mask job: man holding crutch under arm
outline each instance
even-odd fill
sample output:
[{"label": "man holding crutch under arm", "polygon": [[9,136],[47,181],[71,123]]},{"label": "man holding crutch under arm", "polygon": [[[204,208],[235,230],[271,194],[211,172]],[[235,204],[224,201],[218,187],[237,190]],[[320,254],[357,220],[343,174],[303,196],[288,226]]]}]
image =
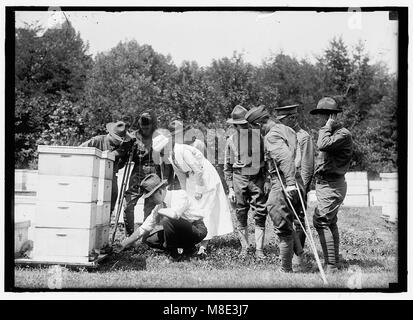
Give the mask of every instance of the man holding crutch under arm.
[{"label": "man holding crutch under arm", "polygon": [[[269,115],[264,106],[259,106],[248,111],[245,117],[248,122],[253,126],[261,129],[264,136],[264,150],[267,169],[271,177],[271,188],[267,202],[267,210],[273,222],[275,229],[280,241],[281,271],[286,272],[292,272],[293,242],[293,238],[294,226],[293,228],[294,214],[286,198],[290,198],[290,202],[295,204],[299,200],[296,186],[295,171],[295,155],[297,143],[295,131],[277,121],[270,119]],[[285,190],[282,185],[286,185]]]}]

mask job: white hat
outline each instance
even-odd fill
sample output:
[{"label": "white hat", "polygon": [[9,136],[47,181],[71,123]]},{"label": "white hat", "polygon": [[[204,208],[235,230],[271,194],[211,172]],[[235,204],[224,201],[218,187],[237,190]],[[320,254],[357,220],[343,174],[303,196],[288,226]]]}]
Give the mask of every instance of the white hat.
[{"label": "white hat", "polygon": [[154,152],[159,152],[168,144],[169,140],[167,137],[161,134],[153,138],[152,148]]}]

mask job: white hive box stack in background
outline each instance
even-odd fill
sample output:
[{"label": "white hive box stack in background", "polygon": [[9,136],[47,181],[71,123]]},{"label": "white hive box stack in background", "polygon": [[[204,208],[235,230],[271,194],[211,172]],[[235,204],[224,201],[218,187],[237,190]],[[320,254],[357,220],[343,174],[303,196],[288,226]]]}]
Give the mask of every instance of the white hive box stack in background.
[{"label": "white hive box stack in background", "polygon": [[345,177],[347,184],[347,192],[343,202],[343,206],[358,207],[369,207],[369,184],[368,179],[367,172],[347,172]]},{"label": "white hive box stack in background", "polygon": [[28,230],[28,240],[33,240],[34,238],[35,210],[36,212],[37,195],[38,175],[37,170],[28,170],[16,169],[14,177],[15,184],[14,203],[14,218],[15,222],[24,222],[29,221],[30,223]]},{"label": "white hive box stack in background", "polygon": [[379,173],[382,180],[382,197],[383,195],[382,204],[382,214],[384,218],[391,222],[397,222],[398,218],[398,173]]},{"label": "white hive box stack in background", "polygon": [[115,158],[113,154],[108,151],[104,151],[100,160],[99,181],[97,208],[96,233],[96,242],[95,249],[101,249],[109,244],[110,219],[111,211],[110,209],[111,201],[112,184],[113,170]]},{"label": "white hive box stack in background", "polygon": [[39,260],[65,262],[88,262],[91,254],[96,247],[98,211],[97,206],[99,191],[99,180],[102,152],[96,148],[53,146],[39,146],[38,184],[34,249],[34,259]]}]

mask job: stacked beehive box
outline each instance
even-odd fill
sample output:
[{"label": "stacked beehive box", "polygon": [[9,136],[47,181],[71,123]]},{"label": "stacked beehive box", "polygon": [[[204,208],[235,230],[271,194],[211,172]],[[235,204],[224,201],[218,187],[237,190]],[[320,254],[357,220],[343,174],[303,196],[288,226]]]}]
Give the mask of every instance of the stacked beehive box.
[{"label": "stacked beehive box", "polygon": [[382,197],[383,195],[382,204],[382,214],[384,218],[391,222],[398,222],[398,173],[381,173],[380,176],[382,180]]},{"label": "stacked beehive box", "polygon": [[[113,167],[113,160],[108,155],[102,158],[102,152],[94,148],[49,146],[39,146],[38,184],[34,249],[34,257],[38,260],[68,262],[88,262],[91,258],[96,245],[104,242],[100,240],[97,244],[97,239],[101,237],[102,227],[96,228],[106,223],[108,219],[103,217],[103,210],[100,214],[97,208],[98,196],[102,194],[101,203],[110,202],[111,186],[106,180],[111,179],[113,169],[109,171],[109,166]],[[99,189],[100,172],[104,172],[103,179],[103,189]],[[108,169],[100,169],[102,159]]]},{"label": "stacked beehive box", "polygon": [[369,190],[367,172],[347,172],[345,176],[347,184],[347,193],[344,200],[343,205],[353,207],[369,207]]},{"label": "stacked beehive box", "polygon": [[104,151],[100,160],[99,183],[97,205],[96,235],[96,241],[95,248],[100,250],[109,244],[110,218],[111,211],[110,210],[111,203],[112,181],[113,169],[114,161],[114,157],[109,151]]}]

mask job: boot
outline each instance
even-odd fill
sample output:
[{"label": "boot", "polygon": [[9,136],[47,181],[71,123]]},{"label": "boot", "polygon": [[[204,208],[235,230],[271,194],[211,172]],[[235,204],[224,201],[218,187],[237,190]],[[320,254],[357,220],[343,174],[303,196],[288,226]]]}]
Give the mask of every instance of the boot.
[{"label": "boot", "polygon": [[293,272],[292,268],[293,248],[293,237],[294,236],[291,235],[287,236],[281,236],[279,237],[280,241],[279,247],[280,249],[281,263],[281,271],[284,272]]},{"label": "boot", "polygon": [[337,268],[341,267],[340,266],[339,247],[339,232],[337,224],[334,224],[330,226],[330,229],[333,237],[334,243],[335,261]]},{"label": "boot", "polygon": [[294,252],[297,256],[301,256],[302,255],[304,251],[301,245],[301,241],[300,240],[298,231],[296,231],[294,230],[292,234],[294,241]]},{"label": "boot", "polygon": [[304,248],[305,244],[306,236],[303,230],[299,229],[301,230],[297,230],[296,232],[301,244],[301,247]]},{"label": "boot", "polygon": [[238,231],[239,237],[241,244],[241,250],[240,255],[244,257],[248,254],[248,250],[250,245],[249,243],[248,232],[248,228],[246,227],[244,228],[239,228]]},{"label": "boot", "polygon": [[258,260],[262,260],[265,259],[265,256],[263,252],[263,248],[265,236],[265,228],[257,227],[255,227],[255,237],[256,247],[255,256]]},{"label": "boot", "polygon": [[328,267],[329,269],[333,268],[337,268],[336,267],[335,245],[333,235],[330,230],[331,229],[326,228],[318,229],[317,230],[320,240],[321,245],[323,252],[324,258],[324,262],[325,266],[330,266]]}]

